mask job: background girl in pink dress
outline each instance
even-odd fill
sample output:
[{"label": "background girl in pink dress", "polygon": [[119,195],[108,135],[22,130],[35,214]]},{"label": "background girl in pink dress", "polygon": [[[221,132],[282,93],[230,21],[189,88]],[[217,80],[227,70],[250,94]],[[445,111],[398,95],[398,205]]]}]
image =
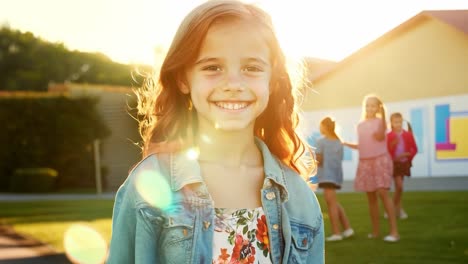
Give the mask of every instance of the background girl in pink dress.
[{"label": "background girl in pink dress", "polygon": [[389,235],[384,237],[384,241],[391,242],[396,242],[400,239],[397,227],[395,211],[393,203],[389,195],[389,190],[392,184],[393,162],[387,150],[386,137],[386,131],[385,110],[382,101],[377,97],[373,95],[367,95],[363,101],[363,120],[359,123],[357,128],[358,138],[358,144],[344,142],[344,145],[359,151],[359,161],[354,185],[355,191],[362,191],[367,193],[372,228],[372,232],[367,236],[374,239],[380,235],[378,197],[382,200],[384,207],[389,219],[390,230]]}]

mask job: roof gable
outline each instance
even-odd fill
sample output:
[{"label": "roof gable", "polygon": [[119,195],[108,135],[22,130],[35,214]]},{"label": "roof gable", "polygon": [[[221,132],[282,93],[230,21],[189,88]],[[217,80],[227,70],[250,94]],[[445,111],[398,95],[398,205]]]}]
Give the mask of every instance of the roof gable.
[{"label": "roof gable", "polygon": [[383,35],[355,52],[341,61],[318,74],[310,81],[315,83],[329,76],[337,70],[348,65],[357,60],[369,52],[373,51],[411,29],[415,26],[429,19],[436,19],[443,22],[468,35],[468,10],[427,10],[419,13]]}]

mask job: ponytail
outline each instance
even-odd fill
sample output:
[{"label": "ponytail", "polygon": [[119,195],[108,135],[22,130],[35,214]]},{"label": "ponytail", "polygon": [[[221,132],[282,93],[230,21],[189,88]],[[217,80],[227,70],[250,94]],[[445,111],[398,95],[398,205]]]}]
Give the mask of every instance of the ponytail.
[{"label": "ponytail", "polygon": [[407,124],[408,128],[408,132],[412,134],[413,134],[413,130],[411,125],[409,121],[405,120],[405,121]]},{"label": "ponytail", "polygon": [[337,134],[336,135],[335,128],[335,121],[330,117],[326,117],[321,121],[321,125],[323,125],[328,134],[334,138],[335,138],[341,141],[341,140]]},{"label": "ponytail", "polygon": [[[393,118],[400,118],[407,123],[408,131],[409,132],[412,134],[413,134],[413,130],[411,125],[409,121],[405,119],[403,119],[403,117],[401,113],[397,112],[393,113],[392,113],[390,117],[390,123]],[[393,130],[393,127],[392,128]]]}]

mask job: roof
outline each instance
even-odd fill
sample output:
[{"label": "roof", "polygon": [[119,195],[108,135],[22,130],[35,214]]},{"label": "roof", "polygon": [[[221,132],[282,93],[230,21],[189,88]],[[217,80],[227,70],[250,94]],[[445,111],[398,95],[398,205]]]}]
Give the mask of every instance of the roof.
[{"label": "roof", "polygon": [[424,11],[420,13],[424,15],[430,16],[443,22],[448,24],[453,27],[465,33],[466,34],[468,34],[468,10],[435,10],[431,11]]},{"label": "roof", "polygon": [[338,62],[318,58],[312,57],[305,57],[304,60],[305,66],[306,64],[308,78],[311,80],[315,79],[316,75],[317,77],[333,68],[337,63]]},{"label": "roof", "polygon": [[355,52],[341,61],[327,69],[324,68],[321,73],[314,76],[311,80],[313,82],[317,82],[329,76],[337,70],[355,61],[365,54],[374,50],[404,33],[420,23],[429,19],[436,19],[447,24],[468,35],[468,10],[427,10],[419,13],[383,35]]}]

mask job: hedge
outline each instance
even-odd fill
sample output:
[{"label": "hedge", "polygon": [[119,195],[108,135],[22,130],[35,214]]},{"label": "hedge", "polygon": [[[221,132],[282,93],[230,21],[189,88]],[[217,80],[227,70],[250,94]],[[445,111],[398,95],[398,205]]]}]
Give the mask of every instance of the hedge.
[{"label": "hedge", "polygon": [[101,139],[110,135],[110,130],[98,113],[97,108],[98,99],[89,97],[73,98],[62,96],[55,97],[47,96],[45,97],[0,97],[0,119],[3,124],[0,134],[0,191],[8,191],[15,170],[22,168],[50,168],[58,171],[55,188],[81,188],[94,186],[94,168],[92,144],[95,139]]},{"label": "hedge", "polygon": [[14,170],[13,176],[10,180],[10,186],[9,190],[12,192],[23,192],[38,193],[49,192],[54,190],[55,185],[58,174],[56,170],[49,168],[22,168]]}]

